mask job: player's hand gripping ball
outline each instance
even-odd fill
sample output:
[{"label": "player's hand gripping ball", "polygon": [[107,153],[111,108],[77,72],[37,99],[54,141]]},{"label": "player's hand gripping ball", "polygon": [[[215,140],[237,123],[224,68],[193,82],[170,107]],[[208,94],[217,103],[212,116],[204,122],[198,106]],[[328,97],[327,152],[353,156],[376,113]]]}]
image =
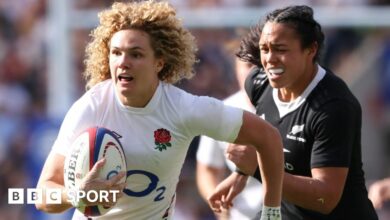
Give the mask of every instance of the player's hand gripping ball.
[{"label": "player's hand gripping ball", "polygon": [[[120,135],[112,131],[102,127],[91,127],[77,136],[77,138],[72,142],[70,154],[66,157],[64,165],[64,182],[65,188],[69,191],[73,191],[78,189],[82,180],[92,168],[96,162],[103,158],[106,160],[104,165],[99,173],[99,177],[103,179],[109,179],[120,172],[126,172],[127,165],[123,148],[119,140]],[[101,205],[97,205],[93,206],[81,206],[76,208],[86,216],[97,216],[102,215],[109,211],[112,207],[105,207]],[[127,180],[124,176],[118,183],[123,183]]]}]

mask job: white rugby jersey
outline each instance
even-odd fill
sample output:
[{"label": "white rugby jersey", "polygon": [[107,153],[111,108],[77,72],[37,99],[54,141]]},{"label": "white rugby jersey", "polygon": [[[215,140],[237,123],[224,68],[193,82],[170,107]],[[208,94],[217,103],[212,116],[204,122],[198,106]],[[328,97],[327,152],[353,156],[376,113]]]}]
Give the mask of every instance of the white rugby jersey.
[{"label": "white rugby jersey", "polygon": [[[236,197],[233,201],[234,206],[230,208],[229,219],[238,219],[242,220],[251,219],[255,219],[261,210],[263,202],[263,193],[261,183],[253,177],[250,176],[244,190],[239,194]],[[220,168],[228,167],[231,171],[235,171],[235,164],[226,158],[225,153],[229,143],[215,140],[206,136],[202,136],[200,140],[198,150],[196,155],[197,161],[210,166]],[[255,108],[250,102],[245,91],[242,90],[228,97],[223,101],[227,105],[237,107],[251,112],[255,112]]]},{"label": "white rugby jersey", "polygon": [[[236,138],[241,127],[243,111],[240,109],[226,106],[217,99],[192,95],[174,86],[161,82],[149,103],[143,108],[137,108],[125,106],[120,102],[111,79],[96,85],[87,92],[77,101],[73,105],[68,112],[61,126],[60,131],[52,150],[66,156],[73,139],[84,130],[93,126],[102,126],[114,131],[123,137],[120,140],[125,151],[127,162],[127,185],[124,191],[125,195],[119,200],[116,206],[103,216],[94,219],[149,219],[171,219],[175,203],[174,197],[181,169],[190,143],[196,135],[206,135],[218,140],[233,142]],[[81,213],[76,210],[73,219],[85,219]]]}]

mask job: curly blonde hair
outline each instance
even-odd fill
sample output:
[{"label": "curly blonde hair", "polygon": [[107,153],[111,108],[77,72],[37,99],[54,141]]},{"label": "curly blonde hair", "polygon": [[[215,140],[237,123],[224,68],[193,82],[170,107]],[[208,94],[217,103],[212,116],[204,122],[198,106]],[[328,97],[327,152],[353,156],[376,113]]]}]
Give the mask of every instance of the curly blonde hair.
[{"label": "curly blonde hair", "polygon": [[91,32],[92,41],[86,46],[86,57],[84,61],[86,68],[83,75],[87,82],[86,87],[88,89],[98,83],[107,79],[111,78],[109,67],[109,48],[110,40],[114,33],[126,29],[136,29],[144,31],[150,36],[152,47],[156,56],[164,59],[164,67],[158,74],[159,79],[168,83],[174,83],[184,78],[191,78],[194,72],[193,66],[196,61],[196,55],[197,48],[194,37],[188,30],[183,27],[181,22],[176,16],[175,10],[166,2],[157,2],[153,0],[148,1],[125,3],[117,2],[112,5],[111,9],[103,11],[98,14],[100,25]]}]

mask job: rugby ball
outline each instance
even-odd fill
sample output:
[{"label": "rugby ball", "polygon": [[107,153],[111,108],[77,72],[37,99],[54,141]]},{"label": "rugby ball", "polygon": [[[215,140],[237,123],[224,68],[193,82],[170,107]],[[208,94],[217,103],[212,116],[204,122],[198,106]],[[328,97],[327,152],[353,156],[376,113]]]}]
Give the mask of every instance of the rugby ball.
[{"label": "rugby ball", "polygon": [[[64,166],[64,182],[65,188],[70,190],[77,189],[83,179],[92,168],[96,162],[105,157],[106,161],[99,174],[99,177],[103,179],[109,179],[115,175],[122,171],[126,172],[127,167],[126,160],[123,148],[119,139],[121,136],[115,132],[102,127],[91,127],[79,134],[72,143],[70,153],[66,156]],[[109,208],[100,205],[90,206],[78,207],[76,208],[86,216],[96,216],[103,215],[113,207]],[[126,177],[123,177],[120,181],[121,184],[126,181]]]}]

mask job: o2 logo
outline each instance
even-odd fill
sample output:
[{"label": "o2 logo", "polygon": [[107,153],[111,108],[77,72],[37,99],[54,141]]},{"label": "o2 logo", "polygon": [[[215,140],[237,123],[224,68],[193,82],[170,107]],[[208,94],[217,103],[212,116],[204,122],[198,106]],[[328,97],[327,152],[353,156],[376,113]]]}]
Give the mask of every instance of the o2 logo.
[{"label": "o2 logo", "polygon": [[143,175],[147,177],[150,181],[149,185],[142,191],[137,192],[127,188],[126,187],[123,191],[126,195],[136,197],[142,197],[146,196],[152,192],[154,191],[158,192],[158,194],[154,199],[154,201],[160,201],[164,199],[163,195],[166,189],[166,187],[164,186],[157,188],[158,182],[159,182],[159,178],[154,174],[143,170],[128,170],[127,173],[127,177],[125,178],[129,178],[132,175]]}]

